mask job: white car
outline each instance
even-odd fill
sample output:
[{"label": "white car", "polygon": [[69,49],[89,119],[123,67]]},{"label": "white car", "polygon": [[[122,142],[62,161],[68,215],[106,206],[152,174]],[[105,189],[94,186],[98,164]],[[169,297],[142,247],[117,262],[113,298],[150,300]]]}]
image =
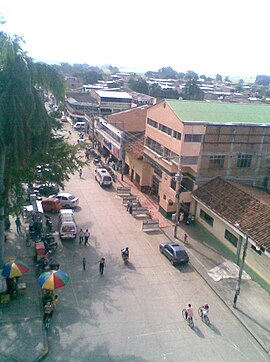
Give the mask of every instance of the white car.
[{"label": "white car", "polygon": [[60,203],[61,203],[62,207],[69,208],[74,208],[79,205],[79,198],[75,196],[72,194],[64,192],[61,192],[56,195],[52,195],[48,197],[53,197],[59,199]]}]

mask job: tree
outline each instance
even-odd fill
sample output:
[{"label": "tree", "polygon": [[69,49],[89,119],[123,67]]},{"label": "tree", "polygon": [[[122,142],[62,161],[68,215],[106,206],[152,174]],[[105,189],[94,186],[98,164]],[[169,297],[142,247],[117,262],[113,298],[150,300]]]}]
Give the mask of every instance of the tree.
[{"label": "tree", "polygon": [[269,86],[270,82],[270,76],[264,75],[257,75],[256,78],[255,83],[256,85]]},{"label": "tree", "polygon": [[196,77],[191,79],[187,82],[183,91],[181,94],[182,98],[186,100],[203,100],[204,96],[204,94],[202,90],[198,87],[197,83],[197,79]]},{"label": "tree", "polygon": [[130,89],[136,92],[142,93],[145,94],[149,94],[148,84],[147,83],[144,79],[140,77],[141,78],[135,79],[131,78],[128,82],[128,85]]},{"label": "tree", "polygon": [[[52,128],[52,120],[46,110],[40,94],[41,87],[52,92],[57,102],[64,100],[64,81],[57,71],[52,67],[43,63],[36,63],[21,49],[21,37],[11,37],[0,31],[0,268],[3,264],[4,246],[4,221],[10,212],[19,212],[21,190],[23,181],[31,180],[30,170],[35,168],[35,165],[39,164],[42,156],[48,161],[54,148],[52,144],[61,140],[56,141]],[[68,159],[68,155],[65,151],[63,139],[61,145],[63,156]],[[60,165],[65,161],[61,158],[57,160]],[[70,168],[76,167],[76,162],[73,164]],[[64,170],[61,174],[64,178]]]},{"label": "tree", "polygon": [[215,79],[217,83],[218,82],[222,82],[222,76],[219,74],[217,74]]},{"label": "tree", "polygon": [[103,80],[103,75],[99,72],[92,70],[88,71],[87,71],[79,75],[82,77],[85,84],[94,84],[98,82],[99,80]]}]

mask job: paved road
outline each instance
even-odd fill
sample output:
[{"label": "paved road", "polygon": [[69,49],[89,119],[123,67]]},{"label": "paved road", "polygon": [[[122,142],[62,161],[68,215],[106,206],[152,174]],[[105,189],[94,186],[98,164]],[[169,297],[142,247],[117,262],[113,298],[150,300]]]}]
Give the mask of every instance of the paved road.
[{"label": "paved road", "polygon": [[[48,335],[49,345],[49,353],[45,359],[47,361],[182,361],[190,360],[197,361],[268,361],[269,358],[258,344],[235,318],[192,267],[192,257],[190,265],[180,269],[172,267],[165,257],[159,253],[158,246],[161,241],[166,240],[163,234],[147,235],[140,230],[140,222],[132,218],[121,204],[121,200],[117,199],[113,190],[102,190],[94,180],[92,164],[90,170],[85,167],[81,181],[78,175],[73,176],[66,189],[80,197],[80,208],[76,213],[78,224],[84,229],[89,227],[91,232],[90,246],[80,245],[76,242],[65,241],[59,251],[59,258],[61,269],[67,271],[70,277],[70,283],[58,292],[60,299],[57,310],[54,315]],[[195,329],[191,330],[181,316],[181,309],[190,301],[196,308],[206,301],[212,306],[210,317],[212,323],[209,328],[196,317],[195,321]],[[120,249],[128,245],[131,249],[130,266],[124,266],[120,256]],[[104,275],[100,277],[96,263],[102,255],[107,259],[107,265]],[[82,270],[82,257],[87,259],[86,271]]]}]

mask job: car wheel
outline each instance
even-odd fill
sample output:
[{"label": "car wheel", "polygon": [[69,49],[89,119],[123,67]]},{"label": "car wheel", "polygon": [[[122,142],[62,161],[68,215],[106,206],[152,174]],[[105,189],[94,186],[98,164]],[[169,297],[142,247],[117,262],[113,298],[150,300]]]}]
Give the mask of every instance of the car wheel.
[{"label": "car wheel", "polygon": [[164,254],[163,253],[163,251],[161,247],[160,249],[160,253]]},{"label": "car wheel", "polygon": [[172,258],[170,261],[170,262],[174,267],[174,262]]}]

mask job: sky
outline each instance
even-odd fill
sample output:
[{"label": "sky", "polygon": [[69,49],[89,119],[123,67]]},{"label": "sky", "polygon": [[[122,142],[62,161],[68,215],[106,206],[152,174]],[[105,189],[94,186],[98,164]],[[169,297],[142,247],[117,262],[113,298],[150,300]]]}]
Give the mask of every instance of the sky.
[{"label": "sky", "polygon": [[151,70],[156,71],[163,67],[170,67],[179,72],[194,71],[199,74],[228,76],[244,78],[255,77],[259,74],[270,75],[269,24],[269,0],[248,1],[244,0],[169,0],[165,1],[137,0],[133,2],[121,0],[72,0],[49,0],[45,1],[33,0],[0,0],[0,14],[6,22],[0,29],[10,34],[23,36],[28,55],[36,60],[53,63],[66,62],[71,63],[85,63],[96,66],[110,64],[124,70],[146,71]]}]

